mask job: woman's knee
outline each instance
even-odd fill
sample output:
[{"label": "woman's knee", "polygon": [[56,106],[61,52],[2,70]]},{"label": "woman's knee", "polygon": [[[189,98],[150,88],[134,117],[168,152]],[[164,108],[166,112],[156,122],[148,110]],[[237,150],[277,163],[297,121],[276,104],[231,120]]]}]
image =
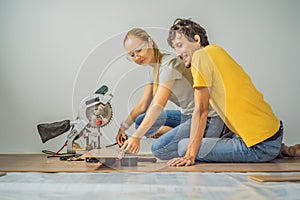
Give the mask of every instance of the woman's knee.
[{"label": "woman's knee", "polygon": [[166,152],[162,151],[160,150],[162,149],[158,149],[156,145],[155,147],[154,143],[151,148],[152,154],[157,158],[161,160],[167,160],[166,156]]},{"label": "woman's knee", "polygon": [[161,160],[168,160],[178,156],[177,151],[171,150],[164,142],[159,139],[158,139],[152,144],[151,148],[152,154],[156,157]]},{"label": "woman's knee", "polygon": [[152,154],[157,158],[161,160],[168,160],[178,157],[178,152],[173,150],[173,151],[168,150],[164,149],[158,149],[160,150],[154,149],[152,149]]},{"label": "woman's knee", "polygon": [[139,127],[143,120],[145,116],[145,114],[142,114],[138,116],[135,121],[135,128],[137,129]]}]

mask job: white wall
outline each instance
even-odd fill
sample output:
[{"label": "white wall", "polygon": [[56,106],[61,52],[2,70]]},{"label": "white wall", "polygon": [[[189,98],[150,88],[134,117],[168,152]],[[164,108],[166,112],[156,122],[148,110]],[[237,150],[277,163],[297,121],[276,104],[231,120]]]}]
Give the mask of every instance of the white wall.
[{"label": "white wall", "polygon": [[128,0],[92,1],[28,0],[24,1],[12,0],[0,0],[0,128],[0,153],[21,153],[39,152],[43,149],[57,150],[66,139],[66,134],[42,145],[36,129],[37,124],[43,122],[50,122],[66,119],[73,119],[80,99],[91,93],[102,83],[107,84],[115,95],[112,103],[114,108],[114,121],[104,130],[105,140],[110,143],[115,136],[118,124],[122,121],[137,100],[142,90],[141,86],[145,81],[146,73],[144,69],[125,60],[122,45],[123,34],[132,27],[145,27],[154,37],[162,48],[170,50],[165,41],[166,31],[177,17],[190,17],[201,24],[207,29],[210,42],[218,44],[225,48],[244,68],[250,75],[258,89],[264,94],[266,100],[270,103],[278,117],[285,122],[285,142],[289,144],[300,143],[298,124],[300,95],[298,62],[300,50],[300,35],[299,14],[300,1],[294,0],[285,1],[281,0],[254,0],[250,1],[242,0],[213,0],[209,1],[199,0],[176,1],[172,0],[158,1]]}]

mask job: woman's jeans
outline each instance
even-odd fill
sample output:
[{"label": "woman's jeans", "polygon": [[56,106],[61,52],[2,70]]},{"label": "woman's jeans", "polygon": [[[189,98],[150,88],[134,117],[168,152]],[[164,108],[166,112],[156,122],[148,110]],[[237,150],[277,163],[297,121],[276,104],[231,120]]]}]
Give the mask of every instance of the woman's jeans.
[{"label": "woman's jeans", "polygon": [[[232,135],[228,137],[216,138],[203,138],[200,148],[196,157],[196,161],[201,162],[265,162],[270,161],[274,159],[281,154],[282,141],[283,137],[283,129],[282,122],[278,131],[275,135],[268,139],[262,142],[251,147],[247,147],[246,145],[240,137],[233,137],[236,135],[230,131],[228,135]],[[184,156],[187,149],[188,143],[188,139],[184,139],[179,142],[178,152],[179,156]]]},{"label": "woman's jeans", "polygon": [[[186,115],[182,114],[179,110],[164,110],[152,126],[144,136],[149,137],[157,132],[161,126],[168,126],[173,128],[164,134],[154,141],[152,145],[152,151],[153,155],[162,160],[168,160],[179,156],[178,151],[178,142],[185,138],[189,138],[190,133],[191,119],[192,115]],[[224,128],[224,124],[220,117],[216,116],[217,117],[208,117],[204,137],[208,138],[219,138]],[[138,116],[136,120],[136,128],[138,128],[145,116],[145,114],[141,114],[143,115]]]}]

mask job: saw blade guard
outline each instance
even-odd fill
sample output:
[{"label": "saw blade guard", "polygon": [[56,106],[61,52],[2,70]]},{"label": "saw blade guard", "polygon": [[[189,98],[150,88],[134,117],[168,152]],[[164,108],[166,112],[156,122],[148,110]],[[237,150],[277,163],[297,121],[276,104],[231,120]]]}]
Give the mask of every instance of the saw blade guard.
[{"label": "saw blade guard", "polygon": [[89,121],[88,128],[93,128],[104,127],[109,124],[111,120],[113,115],[112,108],[110,103],[105,104],[99,103],[86,109],[86,116]]},{"label": "saw blade guard", "polygon": [[94,95],[84,98],[80,104],[80,105],[78,113],[78,119],[82,121],[86,124],[88,128],[94,128],[103,127],[107,125],[111,121],[113,114],[112,107],[110,103],[111,100],[113,96],[112,94],[108,94],[104,95],[100,94],[94,94]]}]

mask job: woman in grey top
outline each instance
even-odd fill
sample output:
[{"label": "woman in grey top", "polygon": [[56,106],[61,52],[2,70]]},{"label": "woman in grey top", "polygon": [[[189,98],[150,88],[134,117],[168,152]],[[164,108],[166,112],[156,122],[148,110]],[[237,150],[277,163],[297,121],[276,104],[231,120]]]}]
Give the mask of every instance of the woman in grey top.
[{"label": "woman in grey top", "polygon": [[[161,53],[156,44],[144,30],[139,28],[134,28],[127,33],[124,40],[124,47],[128,53],[128,57],[133,61],[139,65],[152,67],[153,69],[149,76],[149,82],[146,86],[142,97],[136,106],[132,110],[124,122],[121,123],[116,139],[122,150],[131,153],[138,153],[140,146],[140,139],[144,136],[148,137],[159,136],[154,142],[152,146],[152,153],[157,157],[161,159],[170,159],[178,156],[177,149],[178,141],[184,138],[188,138],[190,130],[191,118],[194,106],[193,91],[193,80],[190,69],[185,67],[180,59],[170,55]],[[211,110],[206,129],[206,137],[220,137],[224,125],[222,121],[217,115],[214,110]],[[125,131],[135,122],[137,130],[131,137],[123,143],[125,137]],[[181,108],[181,110],[163,110],[169,100]]]}]

